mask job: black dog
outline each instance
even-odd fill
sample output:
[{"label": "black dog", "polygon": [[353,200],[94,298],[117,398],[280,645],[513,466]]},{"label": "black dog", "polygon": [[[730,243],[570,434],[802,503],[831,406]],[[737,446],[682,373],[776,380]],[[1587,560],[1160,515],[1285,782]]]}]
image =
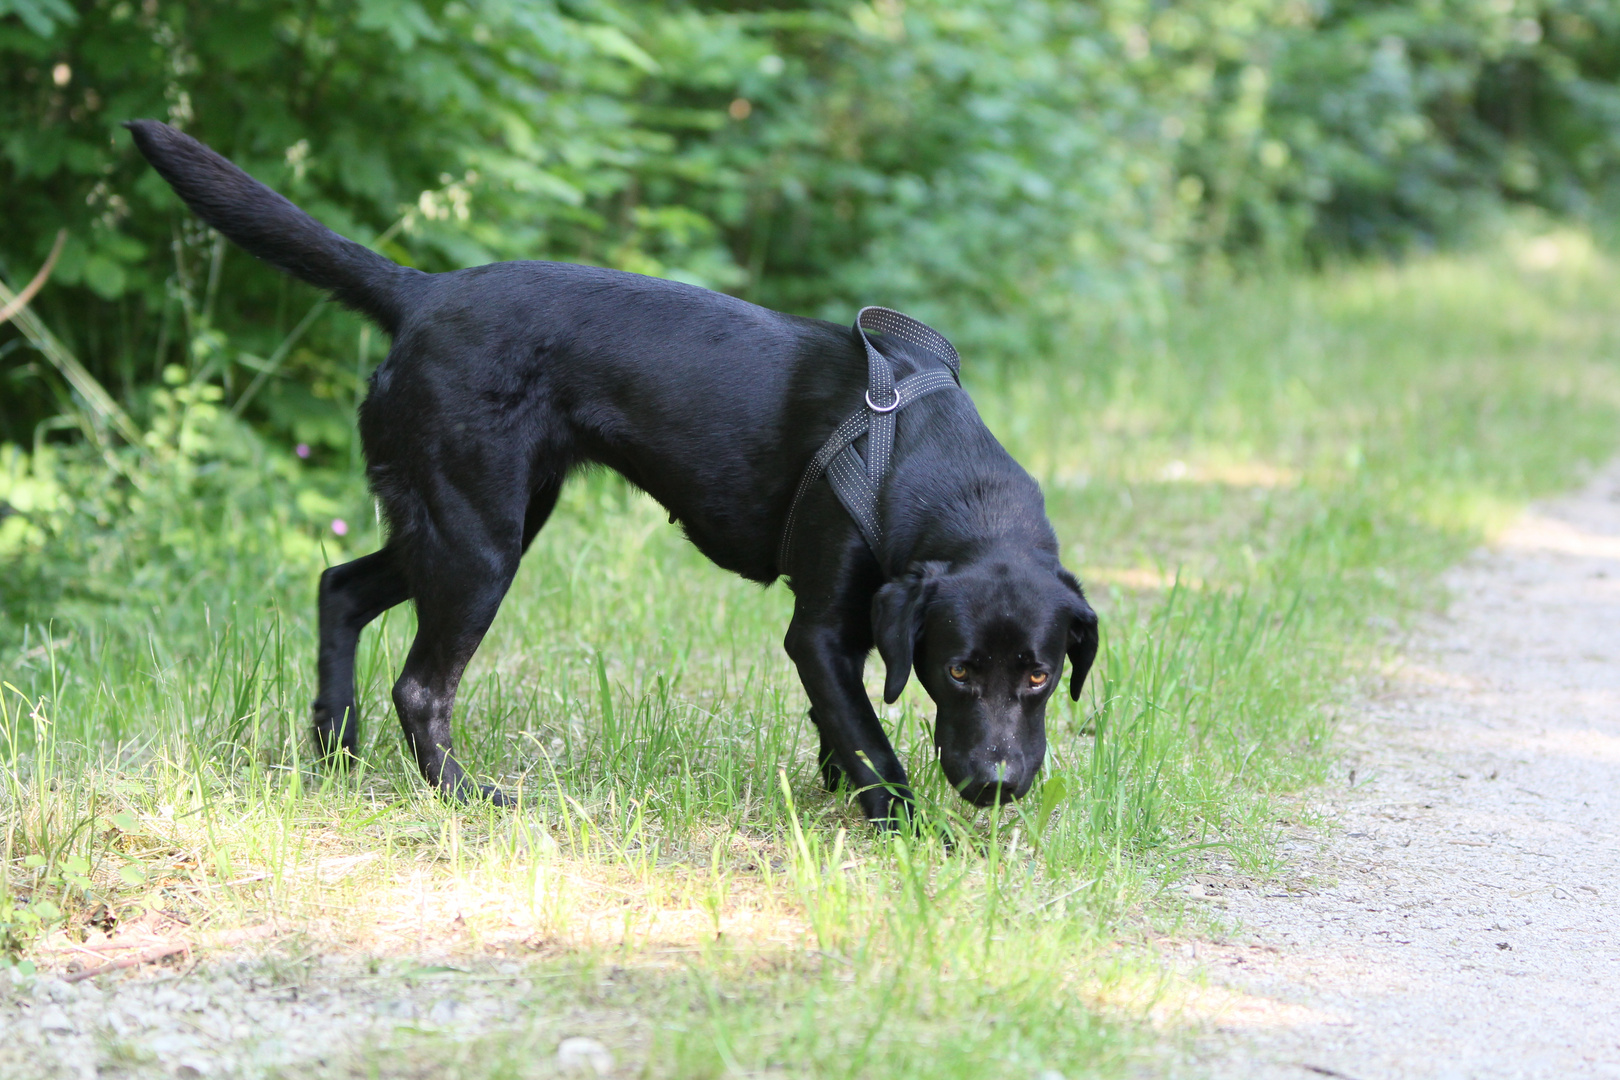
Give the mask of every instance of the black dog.
[{"label": "black dog", "polygon": [[[320,288],[373,319],[394,338],[390,355],[374,374],[359,419],[370,479],[391,527],[385,548],[322,574],[316,739],[328,756],[356,749],[354,654],[361,629],[389,607],[413,599],[420,627],[392,696],[422,775],[452,798],[478,793],[451,753],[450,720],[459,680],[492,620],[528,545],[546,521],[571,470],[591,462],[610,466],[661,503],[717,565],[764,584],[788,575],[797,605],[784,643],[810,699],[826,784],[851,783],[870,821],[897,821],[911,801],[907,777],[862,686],[864,660],[875,643],[887,666],[885,701],[895,701],[913,668],[939,708],[934,736],[948,781],[976,806],[1023,796],[1044,759],[1046,704],[1068,654],[1076,698],[1097,651],[1097,620],[1074,577],[1063,569],[1039,487],[986,430],[967,396],[958,390],[930,395],[898,414],[893,460],[877,506],[884,540],[875,555],[825,481],[811,485],[799,506],[788,565],[779,565],[779,543],[805,467],[843,420],[861,409],[869,365],[860,334],[844,326],[782,314],[690,285],[592,267],[544,262],[513,262],[432,275],[405,268],[331,231],[200,143],[154,120],[129,123],[140,150],[199,217],[250,253]],[[879,345],[900,378],[932,363],[924,351],[885,336]]]}]

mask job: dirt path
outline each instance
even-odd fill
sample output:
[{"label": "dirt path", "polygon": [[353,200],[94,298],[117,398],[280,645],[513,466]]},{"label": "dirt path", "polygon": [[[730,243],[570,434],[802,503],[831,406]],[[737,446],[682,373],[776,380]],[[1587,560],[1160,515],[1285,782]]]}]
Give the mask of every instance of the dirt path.
[{"label": "dirt path", "polygon": [[1395,1078],[1620,1077],[1620,467],[1612,467],[1577,495],[1533,509],[1497,545],[1449,575],[1454,605],[1423,630],[1385,695],[1370,703],[1346,737],[1352,747],[1334,803],[1338,826],[1325,844],[1303,829],[1288,854],[1301,877],[1285,889],[1206,888],[1236,930],[1224,945],[1199,945],[1199,962],[1211,982],[1215,1031],[1187,1072],[1236,1078],[1338,1076],[1364,1080]]}]

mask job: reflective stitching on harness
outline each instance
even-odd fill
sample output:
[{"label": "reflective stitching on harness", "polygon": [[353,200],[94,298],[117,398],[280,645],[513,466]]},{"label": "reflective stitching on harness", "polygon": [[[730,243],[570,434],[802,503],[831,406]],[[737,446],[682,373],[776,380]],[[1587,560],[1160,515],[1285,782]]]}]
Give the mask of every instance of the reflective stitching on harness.
[{"label": "reflective stitching on harness", "polygon": [[[877,507],[882,483],[891,464],[897,413],[915,400],[932,393],[960,385],[960,359],[954,347],[933,329],[901,313],[882,307],[867,307],[858,314],[855,324],[868,356],[869,380],[864,407],[844,420],[812,459],[794,494],[778,552],[778,571],[785,572],[794,536],[798,506],[813,484],[825,475],[838,498],[877,557],[883,536]],[[935,354],[949,369],[920,372],[895,383],[891,363],[873,346],[868,331],[893,336]],[[865,461],[853,445],[864,434],[867,438]],[[895,403],[884,409],[874,408],[873,401]]]},{"label": "reflective stitching on harness", "polygon": [[[847,451],[858,462],[859,458],[852,444],[867,432],[868,414],[864,410],[848,417],[822,447],[807,469],[795,494],[779,551],[779,567],[785,566],[795,532],[798,506],[812,485],[820,479],[834,460]],[[957,386],[955,379],[948,371],[935,370],[910,376],[896,387],[902,399],[900,408],[928,394]],[[876,522],[876,487],[869,484],[865,471],[857,465],[840,473],[841,478],[853,474],[859,476],[861,489],[871,491],[871,521]],[[845,493],[853,491],[856,480],[842,481],[832,486],[848,509],[849,496]],[[873,536],[873,531],[863,527],[863,533],[873,545],[881,538]],[[851,510],[851,516],[862,526],[864,515]]]}]

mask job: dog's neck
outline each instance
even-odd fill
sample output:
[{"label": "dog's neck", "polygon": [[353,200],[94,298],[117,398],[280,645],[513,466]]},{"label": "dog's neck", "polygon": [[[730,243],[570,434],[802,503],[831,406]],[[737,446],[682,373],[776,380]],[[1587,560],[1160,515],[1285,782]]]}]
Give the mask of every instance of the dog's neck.
[{"label": "dog's neck", "polygon": [[1057,560],[1060,551],[1054,530],[1046,516],[1039,486],[1019,468],[1015,474],[976,475],[952,483],[936,478],[915,485],[923,490],[907,490],[905,499],[887,499],[884,516],[885,549],[880,556],[886,578],[892,578],[914,563],[937,561],[958,565],[1004,555],[1014,558],[1042,557]]}]

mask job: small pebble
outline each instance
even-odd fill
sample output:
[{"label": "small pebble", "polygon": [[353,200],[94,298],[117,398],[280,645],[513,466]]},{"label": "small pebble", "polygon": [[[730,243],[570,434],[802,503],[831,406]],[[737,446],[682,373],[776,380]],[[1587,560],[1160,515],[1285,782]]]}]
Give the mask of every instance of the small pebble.
[{"label": "small pebble", "polygon": [[593,1038],[576,1036],[563,1039],[557,1051],[557,1061],[559,1069],[566,1073],[604,1076],[611,1073],[614,1059],[604,1044]]},{"label": "small pebble", "polygon": [[377,1010],[380,1015],[397,1019],[413,1019],[415,1015],[415,1007],[410,1001],[402,999],[392,999],[379,1006]]},{"label": "small pebble", "polygon": [[59,1003],[71,1002],[78,998],[77,987],[57,978],[38,979],[33,990],[35,1001],[49,1001]]},{"label": "small pebble", "polygon": [[58,1033],[69,1033],[74,1029],[66,1013],[59,1005],[47,1005],[38,1009],[35,1018],[36,1025],[43,1031]]}]

